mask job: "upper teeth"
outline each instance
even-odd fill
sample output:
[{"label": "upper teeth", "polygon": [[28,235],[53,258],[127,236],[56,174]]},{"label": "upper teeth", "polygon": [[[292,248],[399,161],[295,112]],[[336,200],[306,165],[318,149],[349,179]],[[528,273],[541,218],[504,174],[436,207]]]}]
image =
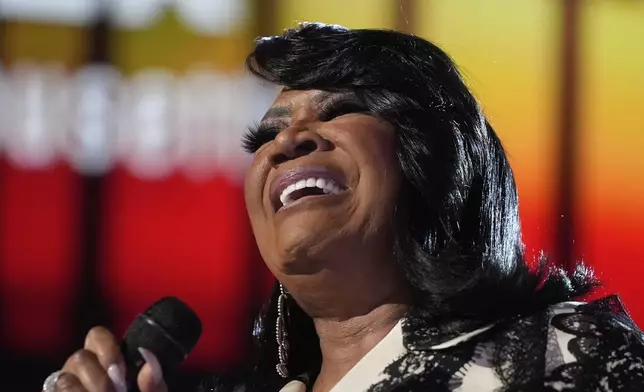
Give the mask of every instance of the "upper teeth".
[{"label": "upper teeth", "polygon": [[303,179],[289,185],[283,190],[280,196],[280,200],[283,205],[286,205],[294,201],[292,199],[290,196],[294,191],[308,187],[313,188],[318,188],[322,189],[324,193],[329,194],[336,194],[341,192],[341,187],[337,184],[331,180],[327,179],[317,178],[309,178],[307,179]]}]

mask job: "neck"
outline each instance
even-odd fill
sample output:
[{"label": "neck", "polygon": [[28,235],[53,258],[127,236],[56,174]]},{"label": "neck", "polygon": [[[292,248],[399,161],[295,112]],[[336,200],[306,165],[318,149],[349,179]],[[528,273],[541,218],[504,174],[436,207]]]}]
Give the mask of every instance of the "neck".
[{"label": "neck", "polygon": [[374,268],[363,268],[359,271],[348,271],[341,274],[329,269],[313,275],[280,276],[280,280],[284,283],[302,310],[312,318],[319,341],[322,358],[322,365],[314,386],[314,392],[327,392],[341,379],[371,350],[388,334],[407,311],[410,295],[405,279],[394,267],[395,263],[348,263],[349,268],[353,265],[373,265]]},{"label": "neck", "polygon": [[330,318],[319,317],[314,319],[314,323],[320,342],[320,346],[323,359],[321,370],[314,387],[314,391],[328,391],[338,382],[370,351],[389,333],[406,312],[408,307],[405,303],[387,302],[376,307],[367,313],[346,319]]}]

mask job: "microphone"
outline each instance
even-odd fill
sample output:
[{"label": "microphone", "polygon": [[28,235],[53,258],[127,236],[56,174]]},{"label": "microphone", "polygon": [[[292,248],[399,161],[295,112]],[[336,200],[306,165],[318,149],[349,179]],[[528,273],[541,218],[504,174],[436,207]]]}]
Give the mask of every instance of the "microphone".
[{"label": "microphone", "polygon": [[135,319],[128,329],[122,342],[121,347],[126,366],[126,379],[128,391],[139,392],[137,381],[137,376],[145,361],[139,353],[138,348],[144,348],[155,354],[159,361],[164,375],[167,374],[185,360],[196,344],[202,332],[202,324],[194,311],[187,305],[177,298],[173,297],[166,297],[157,301]]}]

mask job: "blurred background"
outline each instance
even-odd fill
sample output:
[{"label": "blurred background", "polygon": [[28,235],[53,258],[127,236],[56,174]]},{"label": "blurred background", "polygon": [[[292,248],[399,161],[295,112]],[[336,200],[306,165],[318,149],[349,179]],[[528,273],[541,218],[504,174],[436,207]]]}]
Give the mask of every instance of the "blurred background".
[{"label": "blurred background", "polygon": [[37,391],[48,373],[59,368],[67,356],[81,346],[87,329],[101,323],[122,334],[135,315],[161,296],[177,295],[196,309],[205,325],[202,339],[175,382],[185,387],[204,374],[238,366],[248,356],[251,320],[270,290],[271,280],[256,251],[243,205],[242,177],[249,158],[242,153],[238,141],[246,126],[259,119],[277,93],[274,87],[262,85],[245,74],[242,63],[258,35],[275,35],[299,21],[318,21],[356,28],[387,28],[410,32],[438,43],[457,60],[505,145],[517,176],[527,250],[531,258],[543,250],[564,267],[580,257],[595,267],[607,285],[600,293],[618,292],[638,323],[644,323],[644,302],[639,285],[644,275],[643,223],[644,213],[644,107],[644,0],[227,0],[0,0],[0,391]]}]

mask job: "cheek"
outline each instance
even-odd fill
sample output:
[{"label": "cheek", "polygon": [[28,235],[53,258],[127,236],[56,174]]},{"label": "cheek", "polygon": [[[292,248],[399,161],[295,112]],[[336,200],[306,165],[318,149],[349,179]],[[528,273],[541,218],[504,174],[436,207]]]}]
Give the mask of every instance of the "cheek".
[{"label": "cheek", "polygon": [[244,197],[246,209],[250,220],[254,228],[255,222],[254,216],[257,212],[256,201],[256,197],[254,197],[254,193],[253,184],[252,180],[250,180],[247,174],[244,186]]},{"label": "cheek", "polygon": [[378,131],[380,132],[371,131],[369,135],[360,135],[363,136],[357,145],[361,146],[362,153],[354,155],[360,160],[357,162],[361,172],[371,189],[382,198],[387,199],[394,197],[400,184],[401,172],[396,153],[396,142],[393,132],[385,131]]},{"label": "cheek", "polygon": [[383,149],[382,154],[379,159],[380,165],[379,169],[381,174],[382,181],[381,182],[381,186],[389,198],[395,198],[400,190],[402,173],[398,160],[395,147],[392,142],[392,144]]},{"label": "cheek", "polygon": [[369,231],[381,230],[383,226],[393,219],[393,213],[401,182],[401,172],[398,162],[395,145],[396,141],[393,132],[370,129],[361,134],[356,132],[354,136],[353,145],[360,147],[349,152],[360,173],[355,209],[357,215],[363,217],[358,219],[363,221]]},{"label": "cheek", "polygon": [[245,200],[249,208],[252,207],[262,198],[264,185],[266,181],[270,167],[267,161],[261,157],[257,156],[254,160],[246,172],[244,182],[244,192]]},{"label": "cheek", "polygon": [[266,215],[263,204],[263,190],[267,175],[265,170],[263,170],[262,166],[255,162],[253,163],[246,172],[244,183],[244,196],[246,208],[253,231],[257,237],[263,235],[260,231],[265,230],[266,224]]}]

